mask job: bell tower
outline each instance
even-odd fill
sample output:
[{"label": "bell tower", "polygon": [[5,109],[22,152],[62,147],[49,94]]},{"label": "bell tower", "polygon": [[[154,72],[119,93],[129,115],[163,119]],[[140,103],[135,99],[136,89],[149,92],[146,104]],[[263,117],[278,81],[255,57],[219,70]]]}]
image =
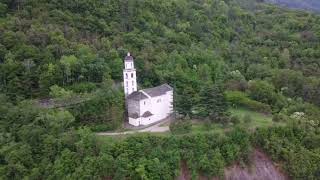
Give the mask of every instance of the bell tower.
[{"label": "bell tower", "polygon": [[128,51],[126,58],[125,56],[124,65],[123,73],[124,85],[124,90],[125,96],[127,96],[131,94],[132,92],[137,91],[136,74],[136,70],[134,67],[134,62],[133,58]]}]

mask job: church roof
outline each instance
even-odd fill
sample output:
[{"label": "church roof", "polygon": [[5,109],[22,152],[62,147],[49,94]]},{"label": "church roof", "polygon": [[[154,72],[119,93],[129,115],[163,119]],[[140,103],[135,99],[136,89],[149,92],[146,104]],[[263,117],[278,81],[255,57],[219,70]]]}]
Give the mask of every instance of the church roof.
[{"label": "church roof", "polygon": [[143,113],[142,117],[149,117],[153,115],[150,111],[145,111],[147,112]]},{"label": "church roof", "polygon": [[[127,96],[127,99],[134,100],[138,101],[141,100],[149,98],[148,96],[153,97],[155,97],[163,95],[167,92],[172,90],[172,87],[167,84],[164,84],[156,87],[145,89],[138,91],[136,91]],[[144,92],[141,92],[142,91]]]},{"label": "church roof", "polygon": [[138,100],[147,99],[148,97],[143,93],[139,91],[136,91],[127,96],[127,99],[134,100]]},{"label": "church roof", "polygon": [[143,91],[147,94],[152,97],[160,96],[166,93],[167,92],[172,90],[172,87],[167,84],[165,84],[155,87],[141,90]]}]

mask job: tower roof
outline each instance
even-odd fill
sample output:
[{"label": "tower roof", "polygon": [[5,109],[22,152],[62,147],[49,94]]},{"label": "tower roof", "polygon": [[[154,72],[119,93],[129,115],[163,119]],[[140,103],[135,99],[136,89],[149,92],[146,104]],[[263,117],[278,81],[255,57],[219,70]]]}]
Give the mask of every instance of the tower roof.
[{"label": "tower roof", "polygon": [[128,52],[126,58],[125,56],[125,61],[133,61],[133,57],[131,56],[130,52]]}]

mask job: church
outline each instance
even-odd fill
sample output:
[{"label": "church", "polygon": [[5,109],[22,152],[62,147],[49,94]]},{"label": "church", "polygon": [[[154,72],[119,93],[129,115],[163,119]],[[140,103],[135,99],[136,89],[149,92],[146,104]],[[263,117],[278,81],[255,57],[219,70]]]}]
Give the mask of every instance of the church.
[{"label": "church", "polygon": [[173,111],[173,88],[167,84],[163,84],[159,86],[141,90],[137,90],[136,74],[136,70],[134,66],[134,60],[132,56],[128,53],[124,61],[123,77],[124,81],[124,89],[126,101],[126,108],[127,108],[129,124],[136,126],[143,126],[151,124],[165,119],[170,116]]}]

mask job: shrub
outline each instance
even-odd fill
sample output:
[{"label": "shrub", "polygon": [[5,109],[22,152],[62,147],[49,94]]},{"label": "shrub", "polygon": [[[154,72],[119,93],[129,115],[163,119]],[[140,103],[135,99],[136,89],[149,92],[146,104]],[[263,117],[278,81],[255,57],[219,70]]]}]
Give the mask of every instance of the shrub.
[{"label": "shrub", "polygon": [[192,127],[191,121],[187,119],[182,119],[172,122],[171,123],[169,127],[171,132],[174,134],[184,134],[190,132]]},{"label": "shrub", "polygon": [[286,116],[283,114],[275,114],[272,119],[273,122],[284,122],[286,120]]},{"label": "shrub", "polygon": [[81,82],[83,83],[78,83],[73,85],[69,87],[69,89],[76,93],[88,93],[92,92],[97,89],[97,87],[94,83],[88,82]]},{"label": "shrub", "polygon": [[230,119],[231,122],[235,125],[240,123],[240,120],[238,116],[232,116]]},{"label": "shrub", "polygon": [[248,124],[252,122],[252,118],[251,115],[247,114],[243,116],[243,122],[247,124]]},{"label": "shrub", "polygon": [[70,98],[73,94],[73,92],[68,90],[63,89],[65,88],[59,87],[58,85],[54,85],[50,87],[50,96],[54,98]]}]

